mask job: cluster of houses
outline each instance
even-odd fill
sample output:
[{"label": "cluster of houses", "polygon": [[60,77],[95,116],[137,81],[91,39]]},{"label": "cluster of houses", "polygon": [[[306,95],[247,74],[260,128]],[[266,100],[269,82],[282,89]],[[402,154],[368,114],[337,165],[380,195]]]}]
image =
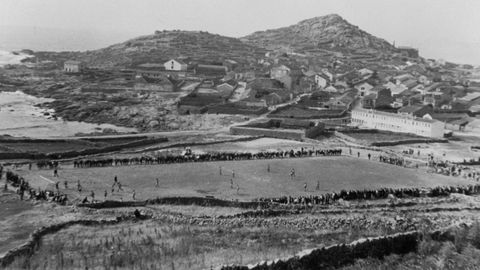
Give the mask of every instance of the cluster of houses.
[{"label": "cluster of houses", "polygon": [[[443,137],[444,129],[457,131],[468,129],[468,124],[474,120],[473,116],[480,111],[480,90],[457,77],[434,61],[408,61],[402,65],[394,64],[352,66],[336,59],[324,65],[311,65],[304,59],[300,61],[294,57],[289,57],[268,54],[253,67],[240,66],[235,60],[225,60],[221,63],[209,63],[187,62],[181,59],[172,59],[160,64],[140,64],[133,71],[133,89],[139,91],[173,92],[184,91],[189,93],[180,99],[177,105],[180,114],[205,113],[234,113],[252,114],[263,112],[277,105],[291,101],[297,96],[303,95],[299,101],[291,105],[318,111],[338,110],[351,112],[351,125],[398,132],[407,132],[428,137]],[[65,73],[81,73],[86,67],[79,61],[66,61],[64,68]],[[399,47],[400,54],[409,59],[418,58],[418,50],[407,47]]]}]

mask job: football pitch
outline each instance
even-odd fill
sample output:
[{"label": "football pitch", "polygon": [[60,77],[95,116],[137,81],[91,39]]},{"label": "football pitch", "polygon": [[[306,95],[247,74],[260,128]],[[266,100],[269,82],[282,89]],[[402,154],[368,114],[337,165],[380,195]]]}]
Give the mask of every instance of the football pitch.
[{"label": "football pitch", "polygon": [[[394,188],[411,187],[429,187],[447,185],[466,185],[472,183],[462,178],[450,177],[427,173],[422,170],[408,168],[352,157],[340,156],[323,157],[259,160],[186,163],[162,165],[143,165],[96,168],[65,168],[59,170],[59,177],[53,177],[52,170],[23,170],[19,172],[32,186],[54,190],[54,182],[59,182],[60,191],[68,194],[70,200],[80,199],[90,195],[93,190],[96,200],[132,200],[134,191],[136,201],[160,197],[181,196],[213,196],[217,198],[228,199],[249,200],[261,197],[276,197],[286,195],[296,196],[303,195],[315,195],[332,191],[373,189],[384,187]],[[123,191],[115,187],[112,194],[112,187],[115,175],[122,186]],[[81,182],[82,192],[77,191],[77,181]],[[295,169],[295,176],[291,178],[290,171]],[[68,188],[64,187],[64,181],[68,181]],[[319,182],[319,190],[315,189]]]}]

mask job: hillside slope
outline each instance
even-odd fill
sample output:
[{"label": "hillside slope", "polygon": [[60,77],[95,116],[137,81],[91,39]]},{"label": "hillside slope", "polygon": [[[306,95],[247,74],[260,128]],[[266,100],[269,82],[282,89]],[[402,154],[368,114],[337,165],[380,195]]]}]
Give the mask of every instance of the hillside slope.
[{"label": "hillside slope", "polygon": [[287,48],[299,51],[310,51],[320,49],[339,51],[364,52],[370,53],[381,52],[392,52],[396,49],[386,41],[370,34],[362,30],[357,26],[351,24],[340,16],[335,14],[304,20],[297,24],[281,28],[256,32],[240,39],[248,44],[269,49]]},{"label": "hillside slope", "polygon": [[97,50],[82,52],[64,52],[60,53],[52,52],[46,52],[36,53],[37,56],[47,59],[53,59],[59,62],[64,60],[73,59],[85,61],[89,66],[106,67],[129,67],[144,63],[160,63],[175,57],[181,57],[193,60],[213,63],[222,61],[226,59],[231,59],[241,63],[255,62],[255,56],[264,54],[265,50],[252,45],[246,44],[235,38],[228,37],[201,31],[157,31],[153,34],[139,37],[101,49]]}]

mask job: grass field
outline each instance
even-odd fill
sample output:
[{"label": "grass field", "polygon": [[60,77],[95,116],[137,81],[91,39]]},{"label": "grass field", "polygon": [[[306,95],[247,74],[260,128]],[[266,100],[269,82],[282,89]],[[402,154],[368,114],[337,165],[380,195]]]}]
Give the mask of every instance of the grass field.
[{"label": "grass field", "polygon": [[[275,160],[262,160],[190,163],[163,165],[129,166],[80,169],[67,168],[59,170],[59,178],[52,178],[52,171],[46,170],[18,171],[35,187],[49,188],[53,190],[55,181],[60,181],[60,190],[70,195],[70,199],[87,197],[93,189],[96,199],[104,200],[104,190],[107,190],[109,200],[131,200],[134,189],[137,200],[160,197],[175,196],[214,196],[218,198],[246,200],[261,197],[273,197],[285,195],[312,195],[344,189],[371,189],[383,187],[421,187],[447,185],[463,185],[472,183],[464,179],[428,174],[421,170],[409,169],[368,160],[342,156],[340,157],[322,157]],[[125,190],[111,194],[111,188],[115,174]],[[82,183],[83,190],[80,195],[76,190],[77,179]],[[293,167],[297,173],[293,180],[288,174]],[[64,180],[69,182],[69,187],[66,191],[63,185]],[[315,191],[317,181],[320,181],[320,191]],[[267,172],[267,165],[270,165],[271,171]],[[155,178],[160,180],[157,188]],[[303,187],[307,182],[307,192]],[[233,180],[233,189],[230,185]],[[222,175],[219,174],[222,167]],[[237,193],[237,184],[239,188]]]}]

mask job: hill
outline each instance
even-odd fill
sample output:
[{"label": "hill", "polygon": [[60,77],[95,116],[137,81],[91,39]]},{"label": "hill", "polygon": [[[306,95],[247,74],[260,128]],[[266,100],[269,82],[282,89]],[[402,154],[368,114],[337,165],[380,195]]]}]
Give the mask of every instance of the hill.
[{"label": "hill", "polygon": [[294,25],[277,29],[256,32],[240,39],[213,34],[202,31],[157,31],[153,34],[139,37],[101,49],[82,52],[40,52],[35,54],[42,59],[54,60],[58,63],[71,59],[82,60],[92,67],[133,67],[139,64],[148,63],[159,63],[174,58],[183,58],[192,61],[200,61],[206,63],[220,63],[227,58],[237,61],[242,66],[250,66],[255,65],[257,59],[264,56],[266,51],[282,48],[299,52],[323,52],[328,51],[358,54],[367,54],[371,55],[388,54],[395,52],[395,47],[384,40],[374,36],[349,23],[339,15],[332,14],[302,21]]},{"label": "hill", "polygon": [[47,59],[53,59],[58,62],[70,59],[73,59],[85,61],[89,66],[106,67],[129,67],[144,63],[156,63],[179,57],[197,61],[208,62],[212,63],[221,62],[226,59],[231,59],[244,64],[255,61],[255,56],[264,54],[265,50],[252,45],[246,44],[235,38],[228,37],[201,31],[176,31],[157,31],[153,34],[139,37],[117,44],[102,49],[82,52],[64,52],[60,53],[48,52],[35,53],[37,56]]},{"label": "hill", "polygon": [[256,32],[240,39],[248,44],[269,49],[277,49],[282,48],[291,49],[302,52],[311,51],[322,49],[336,51],[343,51],[363,53],[392,52],[396,49],[386,41],[370,34],[362,30],[357,26],[351,24],[340,16],[336,14],[328,15],[305,20],[291,26],[269,30]]}]

